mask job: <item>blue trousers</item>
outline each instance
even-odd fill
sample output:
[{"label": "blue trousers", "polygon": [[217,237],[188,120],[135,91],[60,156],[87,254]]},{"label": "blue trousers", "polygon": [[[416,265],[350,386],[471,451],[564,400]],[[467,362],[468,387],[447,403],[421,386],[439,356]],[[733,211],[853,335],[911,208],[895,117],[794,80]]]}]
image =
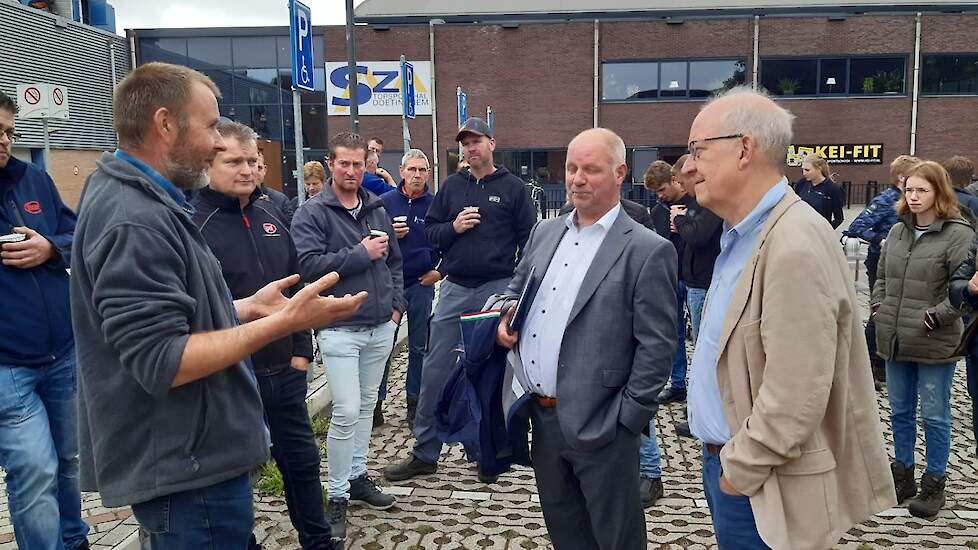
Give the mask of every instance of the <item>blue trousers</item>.
[{"label": "blue trousers", "polygon": [[716,539],[720,550],[760,550],[769,548],[763,541],[759,535],[749,498],[745,496],[731,496],[722,492],[719,487],[719,482],[722,472],[720,458],[707,453],[704,445],[703,462],[703,480],[705,495],[709,506]]},{"label": "blue trousers", "polygon": [[661,478],[661,454],[660,449],[657,443],[655,422],[654,418],[649,424],[649,428],[650,436],[642,435],[640,445],[640,460],[639,467],[640,477],[645,478]]},{"label": "blue trousers", "polygon": [[152,550],[242,550],[248,547],[253,525],[252,493],[249,474],[245,473],[229,480],[206,487],[167,495],[145,502],[132,505],[132,511],[143,530],[148,533]]},{"label": "blue trousers", "polygon": [[950,396],[955,364],[925,364],[890,360],[886,365],[888,395],[891,407],[891,420],[894,443],[895,459],[906,467],[914,466],[914,451],[917,433],[916,413],[919,399],[925,435],[926,472],[940,478],[945,477],[949,457],[951,429],[951,417]]},{"label": "blue trousers", "polygon": [[687,290],[684,282],[679,280],[677,288],[677,345],[672,367],[670,381],[670,387],[680,390],[685,390],[686,386],[687,354],[686,356],[686,328],[685,313],[687,294]]},{"label": "blue trousers", "polygon": [[[421,390],[423,359],[428,340],[428,329],[434,295],[434,287],[414,284],[404,289],[404,296],[407,303],[406,311],[408,330],[408,365],[406,377],[406,394],[408,398],[417,399]],[[384,372],[384,376],[378,394],[378,402],[383,402],[386,398],[388,387],[388,380],[390,365],[390,358]]]},{"label": "blue trousers", "polygon": [[18,547],[23,549],[53,550],[74,549],[85,541],[90,528],[81,518],[77,432],[77,387],[75,353],[73,347],[62,357],[50,363],[29,367],[0,365],[0,465],[6,472],[6,485],[10,515]]}]

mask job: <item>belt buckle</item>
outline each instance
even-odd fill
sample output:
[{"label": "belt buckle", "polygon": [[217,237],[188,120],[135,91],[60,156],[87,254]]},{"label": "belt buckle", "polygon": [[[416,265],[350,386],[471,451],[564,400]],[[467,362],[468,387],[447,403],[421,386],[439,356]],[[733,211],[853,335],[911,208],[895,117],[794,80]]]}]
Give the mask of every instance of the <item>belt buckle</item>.
[{"label": "belt buckle", "polygon": [[543,408],[555,408],[557,404],[557,398],[534,394],[534,397],[538,405]]}]

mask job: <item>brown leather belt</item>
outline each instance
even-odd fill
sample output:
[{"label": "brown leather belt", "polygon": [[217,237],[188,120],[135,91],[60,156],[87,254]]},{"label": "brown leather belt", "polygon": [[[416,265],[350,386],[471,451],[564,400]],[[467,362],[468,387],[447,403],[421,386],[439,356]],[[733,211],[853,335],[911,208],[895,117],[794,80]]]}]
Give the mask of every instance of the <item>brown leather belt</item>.
[{"label": "brown leather belt", "polygon": [[538,405],[543,408],[555,408],[557,405],[557,398],[545,396],[537,394],[532,394],[532,396]]},{"label": "brown leather belt", "polygon": [[712,456],[719,457],[721,449],[725,446],[723,444],[719,445],[707,443],[705,445],[707,453]]}]

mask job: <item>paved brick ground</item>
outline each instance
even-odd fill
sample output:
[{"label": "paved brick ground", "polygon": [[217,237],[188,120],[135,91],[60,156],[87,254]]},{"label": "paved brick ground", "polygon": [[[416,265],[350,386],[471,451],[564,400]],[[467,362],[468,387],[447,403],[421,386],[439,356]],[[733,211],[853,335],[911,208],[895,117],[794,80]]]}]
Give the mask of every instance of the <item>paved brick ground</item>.
[{"label": "paved brick ground", "polygon": [[[437,474],[384,489],[398,496],[399,504],[387,512],[351,508],[347,548],[356,550],[417,549],[550,549],[531,470],[520,467],[488,486],[478,482],[474,468],[466,462],[460,447],[447,448]],[[957,373],[952,398],[952,451],[950,459],[947,508],[931,521],[910,517],[904,507],[895,508],[851,530],[837,547],[850,549],[889,548],[901,549],[978,547],[978,475],[974,451],[976,443],[971,431],[970,399],[965,389],[963,364]],[[680,404],[661,407],[657,420],[663,463],[664,497],[646,515],[651,548],[716,548],[709,516],[701,487],[700,450],[694,441],[677,437],[673,425],[683,417]],[[404,368],[407,357],[403,352],[396,357],[388,406],[388,424],[374,432],[369,461],[370,473],[379,479],[381,468],[408,455],[413,440],[404,421]],[[84,507],[87,520],[94,526],[90,539],[94,549],[123,548],[122,543],[133,536],[136,527],[127,509],[104,509],[95,494],[84,494]],[[267,550],[299,548],[282,499],[256,493],[256,533]],[[0,550],[15,548],[5,497],[0,494]],[[865,276],[860,273],[857,283],[862,308],[866,307]],[[884,419],[889,417],[885,394],[878,395]],[[918,442],[918,463],[923,464],[923,440]],[[325,461],[321,477],[325,482]],[[856,212],[846,212],[849,220]],[[315,386],[323,384],[319,376]]]}]

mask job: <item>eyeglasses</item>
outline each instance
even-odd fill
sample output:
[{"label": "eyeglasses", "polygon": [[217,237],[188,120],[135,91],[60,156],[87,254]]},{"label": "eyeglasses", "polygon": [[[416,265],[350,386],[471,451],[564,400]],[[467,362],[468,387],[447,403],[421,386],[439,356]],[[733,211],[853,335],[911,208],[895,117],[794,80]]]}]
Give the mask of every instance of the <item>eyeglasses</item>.
[{"label": "eyeglasses", "polygon": [[695,160],[699,160],[699,156],[703,149],[697,147],[697,145],[707,142],[729,139],[739,139],[746,135],[742,133],[707,138],[691,141],[688,146],[687,153]]},{"label": "eyeglasses", "polygon": [[11,128],[4,131],[0,132],[0,136],[5,136],[12,142],[16,141],[22,138],[22,135],[13,130],[15,129]]},{"label": "eyeglasses", "polygon": [[407,167],[403,169],[406,170],[404,171],[411,173],[417,173],[424,174],[428,172],[428,168],[426,167]]},{"label": "eyeglasses", "polygon": [[905,188],[904,192],[906,196],[913,195],[926,195],[932,192],[932,190],[926,188],[908,187],[910,188]]}]

